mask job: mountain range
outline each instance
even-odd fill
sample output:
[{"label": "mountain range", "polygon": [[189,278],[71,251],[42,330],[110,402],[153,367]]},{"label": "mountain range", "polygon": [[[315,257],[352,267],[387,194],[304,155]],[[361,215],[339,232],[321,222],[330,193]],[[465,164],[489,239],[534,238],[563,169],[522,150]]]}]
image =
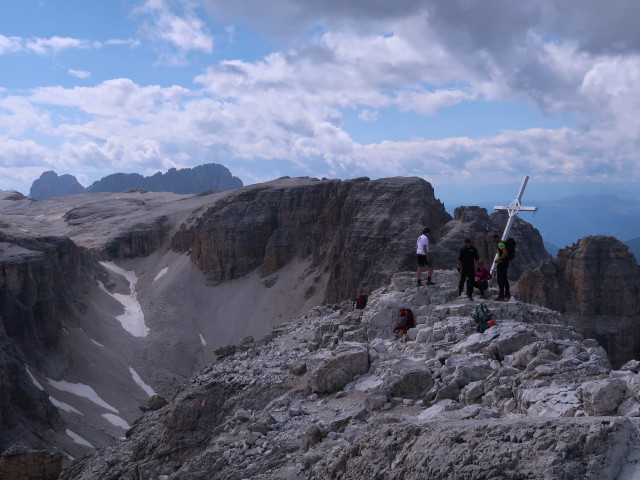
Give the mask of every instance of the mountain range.
[{"label": "mountain range", "polygon": [[30,191],[30,197],[36,200],[43,200],[57,196],[87,193],[110,192],[120,192],[132,189],[141,189],[151,191],[180,193],[181,194],[198,193],[209,190],[223,191],[241,187],[243,183],[240,179],[232,175],[228,169],[222,165],[210,163],[191,168],[176,169],[172,168],[165,173],[158,172],[151,176],[146,177],[136,173],[117,173],[109,175],[84,188],[73,175],[66,174],[58,176],[56,172],[52,171],[44,172],[32,185]]}]

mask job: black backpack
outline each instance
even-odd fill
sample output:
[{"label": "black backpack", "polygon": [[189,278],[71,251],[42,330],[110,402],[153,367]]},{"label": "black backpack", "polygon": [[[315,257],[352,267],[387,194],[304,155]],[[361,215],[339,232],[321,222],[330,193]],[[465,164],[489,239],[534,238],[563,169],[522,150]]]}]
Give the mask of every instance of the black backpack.
[{"label": "black backpack", "polygon": [[477,332],[482,333],[489,327],[488,323],[492,318],[492,314],[484,303],[480,303],[476,308],[475,312],[473,316],[474,320],[477,325]]},{"label": "black backpack", "polygon": [[505,242],[505,247],[507,251],[507,259],[509,260],[513,260],[515,256],[516,248],[516,241],[512,238],[508,238]]}]

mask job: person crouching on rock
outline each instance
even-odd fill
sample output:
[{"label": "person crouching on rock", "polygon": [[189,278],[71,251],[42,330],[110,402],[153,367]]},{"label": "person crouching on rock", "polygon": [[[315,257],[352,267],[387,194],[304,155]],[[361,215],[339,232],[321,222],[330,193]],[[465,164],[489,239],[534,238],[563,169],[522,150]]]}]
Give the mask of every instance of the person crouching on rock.
[{"label": "person crouching on rock", "polygon": [[433,268],[429,254],[429,244],[430,228],[425,227],[422,234],[417,240],[417,250],[416,254],[417,264],[417,270],[416,274],[417,282],[417,286],[422,286],[421,273],[425,270],[427,270],[427,285],[436,285],[431,279]]},{"label": "person crouching on rock", "polygon": [[485,292],[488,288],[488,282],[492,277],[490,271],[484,266],[484,262],[481,258],[477,262],[477,268],[474,274],[474,279],[475,287],[479,289],[482,297],[484,298]]}]

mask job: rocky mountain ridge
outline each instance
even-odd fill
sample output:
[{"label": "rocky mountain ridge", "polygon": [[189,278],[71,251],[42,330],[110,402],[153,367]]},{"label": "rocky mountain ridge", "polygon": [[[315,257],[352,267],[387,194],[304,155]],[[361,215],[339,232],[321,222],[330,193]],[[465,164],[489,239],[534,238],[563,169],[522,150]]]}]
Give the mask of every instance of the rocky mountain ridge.
[{"label": "rocky mountain ridge", "polygon": [[[516,301],[488,303],[498,325],[478,334],[472,315],[476,304],[456,299],[456,272],[439,271],[435,287],[415,287],[411,272],[395,274],[390,284],[375,291],[364,311],[354,311],[349,303],[319,307],[287,325],[276,328],[262,342],[247,338],[223,350],[217,361],[198,372],[162,407],[147,411],[127,433],[124,442],[100,449],[78,460],[64,470],[60,479],[135,478],[184,479],[278,479],[371,478],[400,479],[544,478],[633,479],[640,471],[640,438],[638,434],[640,411],[640,362],[630,362],[619,370],[612,370],[605,352],[595,340],[586,339],[564,322],[560,313]],[[394,315],[403,307],[412,308],[419,322],[403,342],[390,338]]]},{"label": "rocky mountain ridge", "polygon": [[191,168],[171,168],[165,173],[158,172],[151,176],[146,177],[136,173],[117,173],[106,176],[85,188],[81,185],[73,175],[66,174],[58,176],[56,172],[50,171],[42,173],[40,177],[33,182],[30,191],[30,197],[36,200],[45,200],[56,196],[86,193],[109,192],[121,192],[131,189],[141,189],[160,192],[172,192],[180,194],[194,194],[209,190],[224,191],[242,187],[244,183],[237,177],[233,176],[229,170],[222,165],[211,163]]}]

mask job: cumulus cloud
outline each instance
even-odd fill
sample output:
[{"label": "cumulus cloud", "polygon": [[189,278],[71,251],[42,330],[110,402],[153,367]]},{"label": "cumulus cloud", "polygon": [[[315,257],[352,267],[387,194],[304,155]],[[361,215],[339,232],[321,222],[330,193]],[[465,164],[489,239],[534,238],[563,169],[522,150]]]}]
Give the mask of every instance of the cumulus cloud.
[{"label": "cumulus cloud", "polygon": [[176,1],[164,0],[146,0],[134,10],[139,15],[145,18],[143,28],[143,33],[159,46],[165,45],[178,50],[175,54],[165,52],[166,59],[174,62],[182,60],[181,56],[192,51],[200,51],[206,53],[212,53],[214,48],[214,40],[203,21],[197,15],[196,11],[197,3],[191,0],[180,0]]},{"label": "cumulus cloud", "polygon": [[[180,61],[191,52],[213,53],[214,40],[198,9],[204,5],[217,22],[225,22],[230,43],[243,31],[233,25],[250,25],[277,39],[278,48],[258,59],[227,58],[203,67],[190,86],[145,85],[128,78],[114,78],[89,87],[37,87],[26,94],[0,97],[0,134],[16,138],[33,132],[49,140],[39,153],[50,166],[63,159],[67,165],[77,165],[79,175],[103,166],[112,170],[138,168],[152,172],[172,166],[193,166],[204,161],[234,162],[228,166],[247,181],[267,180],[274,175],[298,172],[320,176],[357,176],[420,175],[439,182],[521,177],[532,172],[550,179],[638,179],[637,143],[640,139],[639,99],[635,92],[640,78],[639,32],[629,19],[640,10],[629,0],[605,8],[596,0],[557,2],[549,0],[525,4],[508,0],[490,0],[485,2],[420,0],[367,0],[312,2],[301,0],[275,0],[267,7],[255,0],[143,0],[135,11],[148,38],[154,42],[165,60]],[[348,111],[367,128],[384,124],[388,111],[435,118],[449,108],[494,101],[519,103],[538,108],[543,115],[561,115],[567,119],[565,128],[531,128],[518,131],[506,123],[502,131],[485,136],[459,134],[445,139],[380,140],[366,144],[358,142],[343,112]],[[86,48],[95,45],[54,36],[47,42],[0,36],[0,55],[30,48],[34,52],[54,52],[66,48]],[[8,158],[19,159],[34,145],[15,141],[3,146]],[[69,75],[85,75],[82,71],[69,70]]]}]

